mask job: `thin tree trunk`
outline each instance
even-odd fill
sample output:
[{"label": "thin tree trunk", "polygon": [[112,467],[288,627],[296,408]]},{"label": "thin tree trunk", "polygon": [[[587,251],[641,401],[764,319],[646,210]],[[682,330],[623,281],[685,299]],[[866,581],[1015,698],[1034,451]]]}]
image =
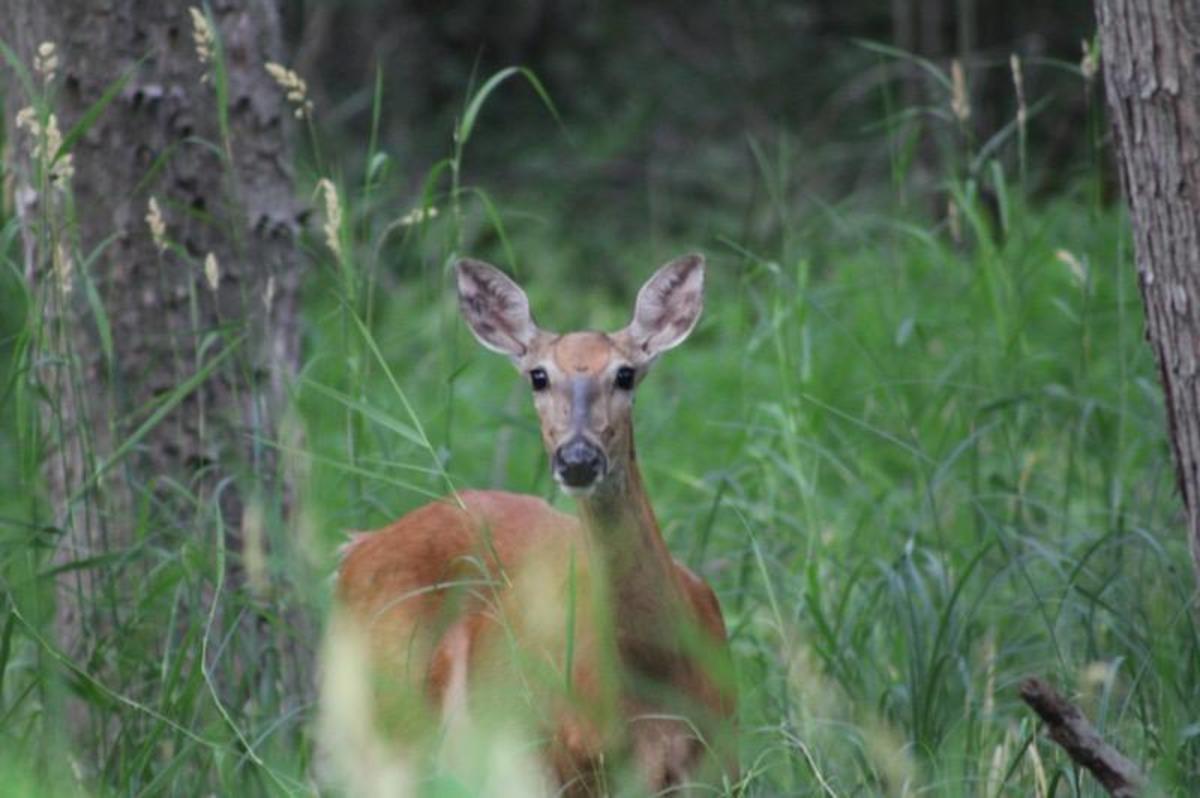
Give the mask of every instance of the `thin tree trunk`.
[{"label": "thin tree trunk", "polygon": [[1147,336],[1155,352],[1165,396],[1167,424],[1188,525],[1194,564],[1200,577],[1200,287],[1200,70],[1200,6],[1190,0],[1098,0],[1097,9],[1108,101],[1121,179],[1132,217],[1139,284],[1146,312]]},{"label": "thin tree trunk", "polygon": [[[22,225],[28,275],[43,312],[38,379],[46,397],[44,477],[54,523],[61,531],[55,562],[64,567],[105,553],[128,552],[130,557],[109,567],[70,568],[58,578],[57,624],[61,646],[78,661],[89,661],[99,647],[121,647],[120,630],[148,566],[136,556],[137,538],[165,546],[224,528],[231,562],[242,562],[239,546],[261,544],[261,535],[241,536],[242,517],[260,518],[258,502],[277,507],[283,490],[268,441],[275,438],[288,382],[298,362],[296,219],[285,134],[292,115],[263,63],[281,60],[279,12],[273,0],[214,0],[208,4],[221,36],[229,102],[219,110],[217,67],[198,58],[188,3],[154,0],[8,0],[5,33],[24,64],[34,65],[41,43],[54,42],[57,67],[48,101],[64,136],[122,75],[130,78],[72,150],[74,173],[68,193],[38,180],[29,128],[12,130],[17,209]],[[158,246],[146,220],[152,196],[163,214],[167,247]],[[12,109],[35,103],[15,77],[9,84]],[[307,683],[307,668],[301,665],[298,682]],[[205,274],[209,256],[217,274]]]}]

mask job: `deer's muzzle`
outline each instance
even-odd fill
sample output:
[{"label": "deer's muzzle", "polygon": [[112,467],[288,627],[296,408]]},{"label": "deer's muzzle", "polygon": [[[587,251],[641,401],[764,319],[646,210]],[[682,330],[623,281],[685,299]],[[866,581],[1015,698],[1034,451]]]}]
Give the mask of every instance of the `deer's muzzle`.
[{"label": "deer's muzzle", "polygon": [[603,476],[607,468],[607,459],[601,450],[583,437],[574,437],[555,450],[553,461],[556,478],[564,485],[570,488],[581,489],[590,487]]}]

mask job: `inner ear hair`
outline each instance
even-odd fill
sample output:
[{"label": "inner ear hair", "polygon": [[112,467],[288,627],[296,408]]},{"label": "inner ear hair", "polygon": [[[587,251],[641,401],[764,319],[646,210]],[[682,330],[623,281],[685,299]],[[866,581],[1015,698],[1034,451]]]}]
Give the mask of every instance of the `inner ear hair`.
[{"label": "inner ear hair", "polygon": [[517,360],[525,355],[539,331],[531,315],[527,296],[517,284],[497,268],[482,261],[465,258],[455,264],[460,312],[475,336],[484,346]]},{"label": "inner ear hair", "polygon": [[681,343],[691,332],[698,320],[703,306],[704,257],[694,253],[676,259],[661,267],[643,286],[638,293],[633,320],[627,329],[632,343],[649,359]]}]

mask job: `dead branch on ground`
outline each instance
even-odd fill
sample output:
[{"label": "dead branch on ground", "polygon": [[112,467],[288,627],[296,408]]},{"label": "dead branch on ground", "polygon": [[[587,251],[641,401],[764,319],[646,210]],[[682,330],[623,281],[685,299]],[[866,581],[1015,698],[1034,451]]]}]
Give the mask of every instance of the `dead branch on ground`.
[{"label": "dead branch on ground", "polygon": [[1133,798],[1139,794],[1147,781],[1136,765],[1103,739],[1079,708],[1067,701],[1046,682],[1036,677],[1031,677],[1022,682],[1020,689],[1021,698],[1035,711],[1045,724],[1048,734],[1075,762],[1089,771],[1114,798]]}]

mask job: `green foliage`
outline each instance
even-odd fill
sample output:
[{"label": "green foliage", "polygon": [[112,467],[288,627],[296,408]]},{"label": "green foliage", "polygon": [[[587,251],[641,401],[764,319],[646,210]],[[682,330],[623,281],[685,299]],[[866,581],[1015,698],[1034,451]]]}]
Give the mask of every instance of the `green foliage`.
[{"label": "green foliage", "polygon": [[[637,451],[672,551],[713,583],[723,604],[738,672],[742,786],[749,795],[1097,795],[1095,787],[1042,738],[1014,688],[1025,674],[1048,676],[1071,692],[1114,743],[1150,768],[1164,791],[1183,794],[1200,776],[1194,719],[1200,714],[1200,645],[1188,606],[1194,587],[1176,505],[1152,362],[1144,345],[1124,217],[1097,201],[1097,173],[1050,197],[1029,198],[1014,179],[1015,144],[999,141],[979,168],[944,167],[946,221],[918,211],[901,190],[829,203],[804,194],[797,172],[808,151],[787,136],[730,145],[723,155],[746,160],[738,184],[698,163],[672,162],[679,184],[649,182],[652,201],[629,195],[618,235],[597,221],[582,238],[572,202],[595,183],[474,184],[463,154],[470,141],[490,135],[485,104],[527,89],[555,108],[532,72],[497,73],[466,100],[449,155],[420,180],[393,174],[376,130],[367,151],[319,162],[310,178],[362,174],[330,184],[341,212],[336,224],[304,241],[313,261],[304,296],[305,359],[294,397],[305,435],[272,440],[296,477],[299,502],[287,526],[267,507],[270,584],[300,585],[304,601],[326,607],[328,585],[309,571],[331,572],[343,530],[376,527],[454,487],[502,487],[556,498],[525,385],[504,360],[477,348],[457,318],[447,266],[458,252],[492,258],[519,274],[545,327],[614,329],[628,319],[636,286],[660,261],[697,246],[710,256],[706,314],[688,344],[664,357],[640,391]],[[120,639],[91,641],[94,661],[71,661],[52,640],[55,531],[35,497],[47,405],[30,363],[43,297],[24,286],[15,219],[0,230],[0,722],[0,778],[15,794],[305,794],[312,792],[311,705],[296,703],[288,654],[305,631],[285,627],[283,591],[263,595],[225,582],[229,552],[217,512],[199,505],[183,530],[162,530],[148,506],[131,548],[68,567],[143,579],[136,606],[121,607]],[[255,635],[225,635],[246,612],[264,619]],[[82,736],[105,758],[80,763],[68,738]],[[136,432],[88,476],[95,481],[138,441]],[[71,727],[70,701],[92,710],[87,731]],[[237,337],[215,347],[197,381],[217,366]],[[445,774],[430,783],[433,794],[459,794]],[[581,161],[596,142],[583,133],[571,150]],[[174,393],[148,415],[148,423],[172,411]],[[910,183],[900,160],[891,190]],[[906,131],[889,124],[887,147]],[[561,136],[547,113],[546,137]]]}]

